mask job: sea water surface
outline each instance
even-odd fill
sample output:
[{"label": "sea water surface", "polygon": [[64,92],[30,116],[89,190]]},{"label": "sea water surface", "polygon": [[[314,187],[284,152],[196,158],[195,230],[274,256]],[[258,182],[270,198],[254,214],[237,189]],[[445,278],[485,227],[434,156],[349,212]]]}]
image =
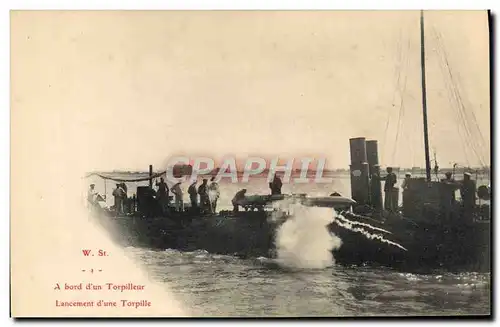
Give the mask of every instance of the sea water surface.
[{"label": "sea water surface", "polygon": [[[462,273],[438,272],[423,275],[401,272],[383,267],[347,267],[336,265],[333,257],[329,264],[312,269],[276,261],[265,257],[246,259],[223,255],[211,254],[202,249],[192,252],[182,252],[171,249],[156,250],[128,247],[124,251],[143,267],[151,279],[168,287],[170,292],[195,316],[214,317],[254,317],[345,316],[402,316],[485,315],[490,314],[491,297],[490,290],[490,274],[471,272]],[[335,191],[350,196],[349,176],[334,176],[333,184],[284,184],[283,193],[307,193],[311,195],[327,195]],[[244,185],[222,182],[219,209],[229,209],[231,199],[235,192],[244,187],[248,189],[249,194],[264,194],[268,192],[266,179],[255,179]],[[326,235],[309,235],[309,238],[298,238],[306,246],[314,244],[318,251],[325,251],[320,247],[329,246],[330,242],[317,242]],[[105,188],[110,205],[112,188],[115,184],[108,181],[105,187],[103,180],[93,179],[98,192],[103,193]],[[129,195],[135,192],[136,183],[127,183]],[[315,256],[300,259],[319,260]],[[305,252],[296,255],[303,256],[312,252]]]},{"label": "sea water surface", "polygon": [[488,314],[490,310],[490,278],[487,274],[467,273],[458,274],[440,273],[428,275],[420,275],[398,272],[385,268],[335,266],[322,269],[304,269],[283,267],[266,258],[243,260],[230,256],[212,255],[203,250],[186,253],[182,253],[174,250],[154,251],[145,249],[127,248],[127,252],[146,266],[148,272],[153,280],[168,284],[171,292],[196,316],[254,317],[259,316],[401,316]]}]

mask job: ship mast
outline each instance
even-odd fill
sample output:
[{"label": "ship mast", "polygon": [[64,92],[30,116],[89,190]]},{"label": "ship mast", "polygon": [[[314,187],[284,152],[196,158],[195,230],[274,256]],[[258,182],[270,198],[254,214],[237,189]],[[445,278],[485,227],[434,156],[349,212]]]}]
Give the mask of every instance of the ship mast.
[{"label": "ship mast", "polygon": [[427,109],[426,90],[425,67],[425,51],[424,28],[424,23],[423,10],[421,10],[420,21],[421,48],[421,73],[422,95],[423,114],[424,132],[424,145],[425,149],[426,171],[426,178],[429,183],[431,180],[431,169],[429,149],[428,127],[427,116]]}]

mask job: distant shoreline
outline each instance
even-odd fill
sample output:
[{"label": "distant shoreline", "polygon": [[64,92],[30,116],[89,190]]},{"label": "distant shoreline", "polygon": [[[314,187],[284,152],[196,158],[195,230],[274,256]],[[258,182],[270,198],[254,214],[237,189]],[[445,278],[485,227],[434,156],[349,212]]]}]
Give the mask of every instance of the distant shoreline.
[{"label": "distant shoreline", "polygon": [[[465,172],[481,175],[486,175],[491,174],[491,170],[488,168],[473,168],[475,167],[467,168],[460,167],[458,168],[440,168],[438,174],[443,175],[448,172],[455,172],[455,174],[462,174]],[[140,175],[147,175],[150,173],[146,171],[114,170],[112,171],[99,171],[87,172],[86,175],[99,174],[117,174]],[[400,169],[394,168],[396,173],[410,173],[413,175],[425,175],[426,173],[425,169],[417,168],[419,169],[405,168]],[[341,169],[331,170],[325,169],[322,175],[343,174],[350,174],[349,169]],[[209,173],[199,174],[199,176],[213,176],[217,175],[217,170],[214,170]],[[261,173],[253,175],[252,176],[269,176],[269,170],[266,170]],[[306,176],[316,176],[317,170],[309,170]],[[300,176],[300,170],[293,170],[291,176]],[[237,175],[242,175],[246,171],[236,171]],[[154,175],[162,171],[153,171]],[[278,174],[283,174],[284,172],[278,170]],[[431,175],[435,175],[433,171]],[[381,172],[384,174],[385,170]]]}]

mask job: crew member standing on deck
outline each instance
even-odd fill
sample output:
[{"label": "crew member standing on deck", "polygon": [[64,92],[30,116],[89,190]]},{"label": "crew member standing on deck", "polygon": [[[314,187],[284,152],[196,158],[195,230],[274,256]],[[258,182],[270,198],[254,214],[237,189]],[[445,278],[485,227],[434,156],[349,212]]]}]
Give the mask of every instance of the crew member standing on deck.
[{"label": "crew member standing on deck", "polygon": [[167,209],[169,200],[169,190],[168,186],[165,182],[163,176],[158,184],[158,182],[157,181],[156,185],[158,188],[157,196],[158,202],[162,211],[162,213],[165,213]]},{"label": "crew member standing on deck", "polygon": [[121,186],[121,184],[116,184],[116,188],[113,191],[112,195],[114,196],[115,206],[115,212],[118,214],[123,213],[123,200],[125,196],[125,192]]},{"label": "crew member standing on deck", "polygon": [[441,179],[442,182],[448,182],[446,183],[455,182],[455,181],[452,177],[452,173],[450,172],[446,172],[445,175],[445,179]]},{"label": "crew member standing on deck", "polygon": [[281,194],[282,182],[280,178],[276,175],[275,175],[273,180],[270,184],[269,182],[269,186],[271,190],[271,195],[279,195]]},{"label": "crew member standing on deck", "polygon": [[466,218],[471,217],[476,204],[476,186],[475,181],[471,179],[471,173],[466,172],[460,188],[460,193],[462,201],[463,213]]},{"label": "crew member standing on deck", "polygon": [[127,197],[128,193],[128,191],[126,183],[122,182],[120,185],[120,186],[123,190],[124,192],[124,196]]},{"label": "crew member standing on deck", "polygon": [[440,197],[440,206],[441,214],[447,219],[452,218],[455,206],[456,200],[455,193],[459,186],[454,180],[451,172],[445,172],[446,179],[441,179],[440,185],[439,183],[441,196]]},{"label": "crew member standing on deck", "polygon": [[455,192],[456,189],[458,189],[458,185],[452,177],[452,173],[450,172],[446,172],[445,175],[445,179],[441,179],[441,182],[454,186],[456,186],[456,188],[453,188],[450,192],[450,196],[453,203],[456,201]]},{"label": "crew member standing on deck", "polygon": [[387,210],[391,212],[395,212],[397,207],[397,203],[394,203],[392,194],[394,187],[397,182],[397,178],[393,171],[392,167],[387,167],[386,172],[387,170],[387,174],[385,178],[384,191],[385,197],[384,202],[384,206],[385,210]]},{"label": "crew member standing on deck", "polygon": [[203,181],[201,185],[200,185],[198,189],[198,193],[200,197],[200,207],[203,212],[211,211],[210,210],[210,206],[208,194],[208,186],[207,184],[208,180],[207,179],[203,179]]},{"label": "crew member standing on deck", "polygon": [[406,173],[405,175],[405,179],[404,179],[402,184],[401,187],[404,190],[408,190],[409,186],[409,182],[411,179],[411,175],[410,173]]},{"label": "crew member standing on deck", "polygon": [[409,183],[410,185],[411,178],[411,174],[406,172],[405,177],[401,185],[401,187],[403,190],[403,206],[405,205],[405,201],[407,201],[408,197]]},{"label": "crew member standing on deck", "polygon": [[129,210],[130,202],[128,198],[128,191],[126,183],[122,182],[120,185],[120,187],[123,191],[122,202],[122,211],[123,213],[127,213],[131,210]]},{"label": "crew member standing on deck", "polygon": [[95,186],[95,184],[90,184],[89,189],[87,195],[87,200],[88,208],[93,208],[96,202],[96,192],[94,188]]},{"label": "crew member standing on deck", "polygon": [[181,187],[181,182],[177,182],[172,188],[172,193],[174,194],[175,198],[175,203],[176,209],[178,212],[182,212],[183,210],[183,193]]},{"label": "crew member standing on deck", "polygon": [[196,188],[197,181],[195,179],[191,185],[190,185],[188,189],[188,193],[190,198],[191,206],[194,210],[196,210],[198,206],[198,196]]},{"label": "crew member standing on deck", "polygon": [[216,182],[215,181],[215,177],[211,177],[211,183],[208,188],[208,193],[211,207],[211,211],[214,215],[216,212],[217,201],[220,196],[220,192],[218,183]]}]

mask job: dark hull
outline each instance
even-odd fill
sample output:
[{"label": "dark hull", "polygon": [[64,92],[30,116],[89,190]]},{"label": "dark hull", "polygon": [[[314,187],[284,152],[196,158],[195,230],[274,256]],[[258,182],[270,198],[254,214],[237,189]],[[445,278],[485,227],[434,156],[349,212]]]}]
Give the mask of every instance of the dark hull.
[{"label": "dark hull", "polygon": [[382,224],[370,220],[371,226],[380,227],[393,233],[389,235],[383,235],[387,240],[391,240],[405,247],[407,251],[403,251],[393,246],[380,244],[378,240],[369,240],[358,233],[354,233],[334,224],[330,225],[331,230],[343,240],[343,247],[334,256],[342,262],[365,263],[373,263],[407,271],[422,272],[441,270],[457,272],[464,271],[491,272],[490,253],[490,223],[456,222],[445,224],[437,222],[421,222],[416,224],[409,220],[404,220],[399,217],[393,217]]},{"label": "dark hull", "polygon": [[[396,217],[387,220],[383,223],[377,220],[345,213],[345,217],[355,224],[353,231],[334,221],[326,227],[342,240],[342,246],[333,252],[336,263],[344,265],[379,265],[410,272],[426,272],[436,270],[490,272],[490,224],[458,222],[443,224],[430,222],[416,224],[410,221]],[[114,217],[102,211],[98,216],[99,223],[109,231],[116,242],[124,246],[132,246],[156,249],[175,249],[183,251],[205,250],[211,253],[235,255],[242,257],[275,257],[275,233],[286,218],[272,222],[268,212],[255,212],[225,213],[207,216],[193,215],[176,215],[169,217],[146,218],[130,216]],[[381,232],[376,228],[380,228],[392,233]],[[401,249],[398,244],[406,249]]]},{"label": "dark hull", "polygon": [[277,225],[268,223],[266,214],[259,212],[249,212],[244,215],[233,216],[229,215],[191,216],[153,217],[147,218],[130,216],[118,217],[113,217],[102,215],[99,218],[100,223],[110,232],[114,240],[123,246],[133,246],[157,249],[177,249],[183,251],[191,251],[202,249],[211,253],[236,255],[246,257],[268,256],[273,246],[274,234]]}]

